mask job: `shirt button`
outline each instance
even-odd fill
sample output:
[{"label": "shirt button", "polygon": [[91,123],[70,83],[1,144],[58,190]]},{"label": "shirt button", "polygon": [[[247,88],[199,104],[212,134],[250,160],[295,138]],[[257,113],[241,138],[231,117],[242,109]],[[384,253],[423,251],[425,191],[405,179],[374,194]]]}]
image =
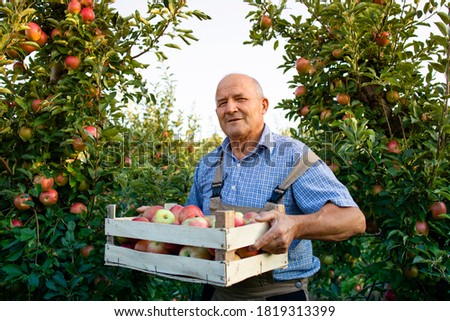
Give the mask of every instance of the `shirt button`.
[{"label": "shirt button", "polygon": [[233,185],[231,188],[232,190],[236,190],[236,186]]},{"label": "shirt button", "polygon": [[236,166],[238,167],[241,167],[241,164],[239,163],[238,162]]}]

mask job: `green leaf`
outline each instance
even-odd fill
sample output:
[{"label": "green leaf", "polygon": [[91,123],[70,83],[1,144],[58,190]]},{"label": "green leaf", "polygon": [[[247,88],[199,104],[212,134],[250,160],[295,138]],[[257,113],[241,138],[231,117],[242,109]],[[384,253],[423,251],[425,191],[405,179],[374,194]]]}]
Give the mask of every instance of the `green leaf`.
[{"label": "green leaf", "polygon": [[181,47],[179,45],[171,43],[165,44],[166,47],[177,49],[181,50]]}]

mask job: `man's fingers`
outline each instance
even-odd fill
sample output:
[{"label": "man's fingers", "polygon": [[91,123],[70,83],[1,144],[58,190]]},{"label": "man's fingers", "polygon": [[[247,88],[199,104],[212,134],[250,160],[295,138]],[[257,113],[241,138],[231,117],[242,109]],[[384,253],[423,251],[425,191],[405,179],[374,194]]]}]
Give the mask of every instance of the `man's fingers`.
[{"label": "man's fingers", "polygon": [[151,206],[141,206],[136,209],[136,210],[138,213],[142,213]]}]

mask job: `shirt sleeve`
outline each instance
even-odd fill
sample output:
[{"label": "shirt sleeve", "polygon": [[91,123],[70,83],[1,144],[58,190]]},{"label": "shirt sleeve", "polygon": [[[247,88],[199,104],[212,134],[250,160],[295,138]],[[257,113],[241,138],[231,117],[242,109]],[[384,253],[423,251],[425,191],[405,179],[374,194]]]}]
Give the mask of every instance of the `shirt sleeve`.
[{"label": "shirt sleeve", "polygon": [[199,178],[200,165],[198,165],[195,170],[193,178],[193,183],[190,190],[185,206],[188,205],[194,205],[198,206],[203,212],[203,206],[202,197],[201,193],[199,189],[199,181],[198,176]]},{"label": "shirt sleeve", "polygon": [[331,202],[340,207],[358,207],[354,201],[347,188],[338,180],[334,174],[322,160],[320,160],[310,168],[298,179],[292,185],[295,201],[303,213],[307,214],[316,212],[328,202]]}]

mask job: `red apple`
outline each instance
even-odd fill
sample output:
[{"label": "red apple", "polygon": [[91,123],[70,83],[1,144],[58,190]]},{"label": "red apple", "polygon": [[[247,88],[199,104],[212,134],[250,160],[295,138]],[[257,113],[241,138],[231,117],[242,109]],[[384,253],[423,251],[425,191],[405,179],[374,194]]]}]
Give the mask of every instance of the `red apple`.
[{"label": "red apple", "polygon": [[259,215],[257,212],[246,212],[243,217],[245,224],[246,225],[258,222],[255,219],[256,216]]},{"label": "red apple", "polygon": [[21,48],[22,49],[28,54],[29,54],[35,51],[36,49],[37,51],[37,47],[23,43],[19,43],[19,45]]},{"label": "red apple", "polygon": [[70,70],[74,70],[78,68],[81,64],[81,59],[77,56],[70,55],[65,58],[65,62],[64,64],[66,69]]},{"label": "red apple", "polygon": [[70,208],[70,213],[75,214],[80,214],[87,213],[87,206],[84,204],[80,202],[76,202],[72,204]]},{"label": "red apple", "polygon": [[350,102],[350,96],[348,94],[342,93],[338,93],[336,96],[336,98],[337,102],[341,105],[348,105]]},{"label": "red apple", "polygon": [[85,131],[91,135],[92,135],[93,138],[97,140],[99,136],[98,137],[98,132],[96,127],[92,126],[85,126],[84,129]]},{"label": "red apple", "polygon": [[390,89],[392,90],[387,91],[386,94],[386,101],[390,104],[394,104],[400,99],[399,94],[396,90]]},{"label": "red apple", "polygon": [[165,209],[158,209],[153,216],[151,220],[151,222],[155,223],[168,224],[174,224],[176,220],[176,218],[174,214],[169,210]]},{"label": "red apple", "polygon": [[35,113],[38,113],[42,108],[42,104],[43,100],[41,99],[37,99],[33,100],[32,104],[32,108]]},{"label": "red apple", "polygon": [[80,152],[78,151],[82,151],[86,150],[86,145],[81,137],[73,137],[73,140],[72,145],[74,150]]},{"label": "red apple", "polygon": [[244,247],[237,249],[236,252],[241,258],[245,258],[253,256],[260,254],[260,252],[259,250],[251,251],[250,252],[249,247]]},{"label": "red apple", "polygon": [[430,207],[430,210],[434,219],[436,220],[438,219],[442,219],[441,214],[447,214],[447,208],[445,203],[441,201],[436,201],[438,202],[434,202]]},{"label": "red apple", "polygon": [[87,258],[94,249],[95,248],[91,245],[88,245],[84,246],[84,247],[80,249],[80,253],[83,257]]},{"label": "red apple", "polygon": [[385,291],[383,295],[383,300],[388,301],[395,301],[397,300],[397,296],[394,290],[393,289],[389,289]]},{"label": "red apple", "polygon": [[335,59],[339,59],[343,57],[343,55],[344,51],[340,48],[337,48],[332,50],[332,55]]},{"label": "red apple", "polygon": [[174,205],[170,208],[170,211],[174,214],[177,219],[178,222],[179,220],[179,215],[180,211],[184,208],[182,205],[176,204]]},{"label": "red apple", "polygon": [[210,223],[209,220],[204,217],[198,216],[200,217],[194,217],[186,218],[181,224],[181,225],[198,227],[202,228],[206,228],[210,227]]},{"label": "red apple", "polygon": [[139,240],[135,245],[134,249],[139,251],[152,253],[161,254],[169,254],[169,251],[164,247],[164,243],[162,242],[155,241],[149,240]]},{"label": "red apple", "polygon": [[138,217],[134,217],[132,220],[132,221],[143,222],[150,222],[147,218],[140,216],[136,216]]},{"label": "red apple", "polygon": [[17,227],[23,227],[23,222],[21,220],[17,219],[12,219],[11,222],[11,226],[12,228]]},{"label": "red apple", "polygon": [[265,14],[261,16],[260,25],[262,29],[267,29],[271,27],[272,26],[272,22],[271,18],[267,15]]},{"label": "red apple", "polygon": [[397,154],[401,154],[400,146],[398,142],[395,140],[390,140],[387,144],[388,152],[391,153]]},{"label": "red apple", "polygon": [[81,9],[80,14],[84,23],[88,23],[92,22],[95,18],[95,14],[91,7],[84,7],[86,8]]},{"label": "red apple", "polygon": [[330,109],[326,109],[322,111],[320,115],[320,119],[323,120],[325,120],[329,118],[330,116],[331,118],[332,113]]},{"label": "red apple", "polygon": [[198,206],[194,205],[186,205],[179,213],[179,223],[182,224],[185,219],[193,217],[204,217],[204,213],[202,211]]},{"label": "red apple", "polygon": [[35,42],[39,40],[41,36],[42,31],[40,26],[37,24],[33,22],[29,22],[27,25],[28,29],[25,30],[25,36],[27,39]]},{"label": "red apple", "polygon": [[307,90],[307,88],[303,85],[299,85],[296,89],[294,95],[297,97],[299,97],[306,94]]},{"label": "red apple", "polygon": [[192,246],[191,246],[186,245],[181,248],[179,252],[179,256],[182,256],[195,258],[206,259],[210,260],[214,258],[213,257],[209,251],[208,248]]},{"label": "red apple", "polygon": [[429,228],[427,223],[422,221],[417,221],[415,227],[415,234],[419,235],[423,235],[427,236],[429,233]]},{"label": "red apple", "polygon": [[84,7],[88,7],[93,8],[94,6],[93,0],[80,0],[81,5]]},{"label": "red apple", "polygon": [[67,12],[73,14],[78,14],[81,10],[81,5],[79,1],[77,0],[71,0],[68,5],[67,8]]},{"label": "red apple", "polygon": [[305,74],[309,73],[311,68],[311,64],[309,60],[303,57],[301,57],[297,59],[295,63],[295,67],[298,73],[301,74]]},{"label": "red apple", "polygon": [[47,34],[43,31],[42,30],[40,38],[35,42],[42,48],[47,42],[48,38]]},{"label": "red apple", "polygon": [[50,34],[51,37],[54,41],[57,37],[61,38],[63,35],[63,34],[60,28],[56,28],[52,29],[52,30]]},{"label": "red apple", "polygon": [[183,246],[183,245],[172,243],[164,243],[164,247],[172,254],[176,254],[178,255],[180,250]]},{"label": "red apple", "polygon": [[49,190],[53,187],[54,183],[54,179],[52,177],[48,178],[44,175],[36,175],[33,180],[34,185],[40,185],[41,187],[41,191],[44,192]]},{"label": "red apple", "polygon": [[14,198],[14,205],[17,209],[22,210],[26,210],[32,207],[31,206],[31,205],[25,203],[31,201],[32,201],[32,197],[28,194],[24,193],[19,195]]},{"label": "red apple", "polygon": [[150,207],[146,208],[142,214],[142,216],[150,221],[156,212],[157,211],[160,209],[164,209],[164,207],[160,205],[154,205],[152,206],[148,206]]},{"label": "red apple", "polygon": [[234,226],[237,227],[245,225],[245,222],[243,216],[244,216],[242,212],[235,212],[235,215]]},{"label": "red apple", "polygon": [[309,112],[310,110],[308,105],[304,106],[303,106],[300,111],[300,115],[304,117],[306,117],[306,116]]},{"label": "red apple", "polygon": [[390,34],[389,32],[383,31],[375,36],[375,41],[378,46],[383,47],[387,46],[389,44],[390,40]]},{"label": "red apple", "polygon": [[377,184],[373,186],[372,189],[372,195],[376,195],[380,193],[382,190],[383,192],[383,187],[381,185]]},{"label": "red apple", "polygon": [[54,180],[57,186],[65,186],[69,181],[69,177],[62,172],[59,172],[55,178]]},{"label": "red apple", "polygon": [[335,175],[338,175],[340,171],[340,167],[339,164],[334,163],[330,163],[328,166],[332,171]]},{"label": "red apple", "polygon": [[42,192],[39,194],[39,198],[40,202],[46,206],[50,206],[56,204],[58,200],[58,193],[56,190],[52,189],[50,189],[50,190]]}]

